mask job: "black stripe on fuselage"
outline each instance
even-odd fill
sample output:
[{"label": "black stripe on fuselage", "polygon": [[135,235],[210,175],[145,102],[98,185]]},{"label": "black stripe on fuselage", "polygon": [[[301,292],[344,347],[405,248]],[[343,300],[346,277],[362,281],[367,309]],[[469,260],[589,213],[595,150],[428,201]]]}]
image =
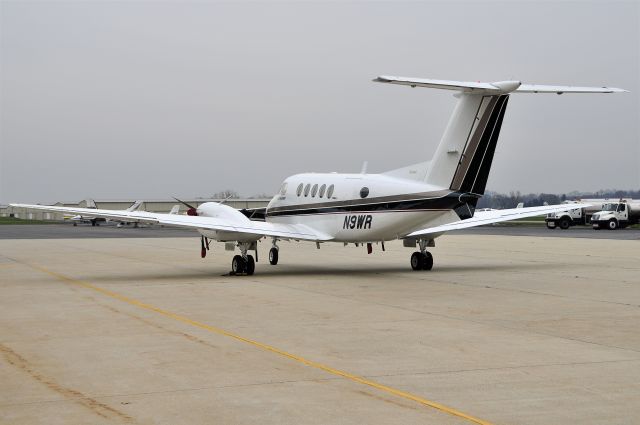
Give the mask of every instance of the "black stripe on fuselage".
[{"label": "black stripe on fuselage", "polygon": [[301,205],[294,207],[267,209],[266,213],[266,217],[290,216],[303,215],[330,214],[362,212],[396,212],[439,210],[452,210],[466,203],[477,201],[477,197],[470,194],[465,194],[458,192],[449,192],[445,196],[417,199],[406,199],[389,202],[378,202],[372,203],[351,205],[334,203],[330,206],[309,208],[309,206]]}]

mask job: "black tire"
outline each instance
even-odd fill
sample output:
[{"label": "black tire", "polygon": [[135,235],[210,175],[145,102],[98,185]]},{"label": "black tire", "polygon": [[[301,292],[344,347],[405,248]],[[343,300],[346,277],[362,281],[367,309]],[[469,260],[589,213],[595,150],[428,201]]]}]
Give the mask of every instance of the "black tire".
[{"label": "black tire", "polygon": [[249,255],[248,254],[245,266],[245,273],[248,275],[253,275],[255,270],[255,262],[253,256]]},{"label": "black tire", "polygon": [[424,259],[424,255],[420,252],[414,252],[411,257],[410,262],[411,266],[414,271],[421,270],[423,270]]},{"label": "black tire", "polygon": [[232,260],[232,272],[235,274],[241,274],[245,272],[246,266],[245,260],[239,255],[235,255]]},{"label": "black tire", "polygon": [[555,222],[549,221],[545,223],[547,224],[546,225],[548,229],[555,229],[557,227]]},{"label": "black tire", "polygon": [[77,225],[76,221],[75,223],[74,221],[73,226],[76,227]]},{"label": "black tire", "polygon": [[277,248],[273,247],[272,247],[269,252],[269,263],[272,265],[277,265],[279,257],[279,252]]},{"label": "black tire", "polygon": [[607,226],[609,230],[615,230],[618,228],[618,224],[617,220],[613,218],[608,221]]},{"label": "black tire", "polygon": [[559,227],[564,230],[568,229],[570,226],[570,220],[565,217],[566,218],[562,218],[559,223]]},{"label": "black tire", "polygon": [[431,253],[430,252],[426,252],[423,257],[423,270],[431,270],[433,266],[433,257]]}]

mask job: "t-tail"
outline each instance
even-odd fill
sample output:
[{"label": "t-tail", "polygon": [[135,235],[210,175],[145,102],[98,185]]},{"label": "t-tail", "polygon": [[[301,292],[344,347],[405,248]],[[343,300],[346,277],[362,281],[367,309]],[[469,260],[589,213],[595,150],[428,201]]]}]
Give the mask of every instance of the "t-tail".
[{"label": "t-tail", "polygon": [[387,76],[380,76],[373,81],[393,84],[450,90],[456,91],[458,101],[440,142],[426,172],[424,181],[440,189],[448,189],[459,194],[462,205],[457,212],[463,218],[472,216],[478,199],[484,194],[507,105],[511,93],[609,93],[626,91],[618,88],[533,85],[522,84],[518,81],[506,81],[490,83],[453,81]]}]

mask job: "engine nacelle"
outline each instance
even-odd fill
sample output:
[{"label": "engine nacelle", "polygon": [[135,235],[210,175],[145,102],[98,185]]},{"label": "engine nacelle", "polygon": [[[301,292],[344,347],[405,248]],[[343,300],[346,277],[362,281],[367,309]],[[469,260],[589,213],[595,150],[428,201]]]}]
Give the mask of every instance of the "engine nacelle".
[{"label": "engine nacelle", "polygon": [[218,218],[241,224],[246,224],[251,221],[243,214],[241,212],[230,206],[213,202],[208,202],[200,205],[196,211],[198,216]]}]

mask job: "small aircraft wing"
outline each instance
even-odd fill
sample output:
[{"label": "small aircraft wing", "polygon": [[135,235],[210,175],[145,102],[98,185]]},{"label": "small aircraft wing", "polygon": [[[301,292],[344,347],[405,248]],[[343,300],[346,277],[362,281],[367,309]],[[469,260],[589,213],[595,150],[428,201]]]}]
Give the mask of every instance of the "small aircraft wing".
[{"label": "small aircraft wing", "polygon": [[318,241],[327,241],[333,239],[328,235],[317,231],[303,224],[284,224],[245,220],[230,220],[212,217],[154,213],[142,211],[134,211],[65,207],[24,204],[11,204],[9,206],[79,215],[83,217],[100,217],[108,219],[123,221],[167,225],[198,230],[212,230],[245,235],[266,236],[287,239]]},{"label": "small aircraft wing", "polygon": [[[472,218],[461,220],[443,225],[424,229],[412,232],[405,236],[405,238],[415,238],[432,236],[436,236],[449,231],[464,229],[489,224],[513,220],[516,219],[543,215],[567,210],[567,204],[551,205],[534,207],[506,209],[502,210],[480,211],[476,212]],[[582,208],[590,206],[590,204],[584,204],[573,204],[571,208]]]}]

